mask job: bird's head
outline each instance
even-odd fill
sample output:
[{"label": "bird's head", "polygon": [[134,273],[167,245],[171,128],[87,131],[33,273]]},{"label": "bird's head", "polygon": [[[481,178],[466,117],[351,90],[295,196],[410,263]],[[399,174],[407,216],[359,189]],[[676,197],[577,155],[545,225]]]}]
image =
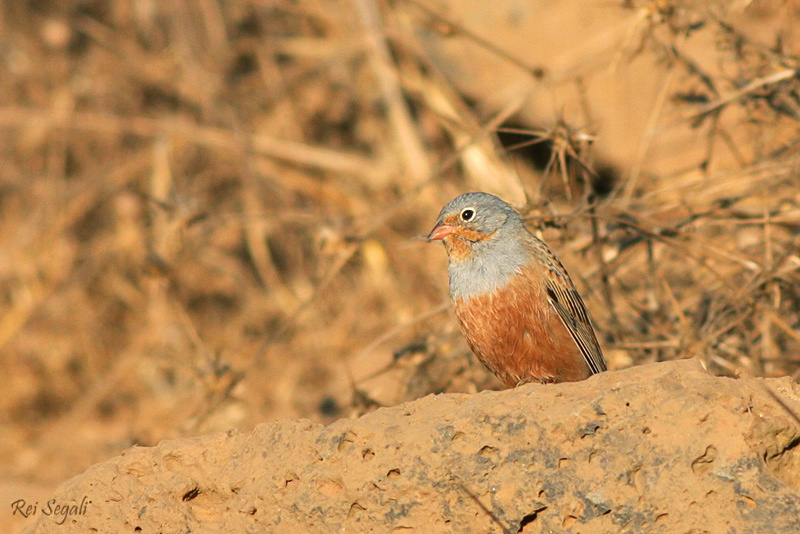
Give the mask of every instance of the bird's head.
[{"label": "bird's head", "polygon": [[480,248],[495,240],[502,240],[508,234],[519,229],[524,229],[523,223],[515,211],[501,199],[487,193],[475,192],[461,195],[444,206],[439,215],[436,224],[428,236],[429,241],[442,240],[452,262],[471,257],[476,247]]}]

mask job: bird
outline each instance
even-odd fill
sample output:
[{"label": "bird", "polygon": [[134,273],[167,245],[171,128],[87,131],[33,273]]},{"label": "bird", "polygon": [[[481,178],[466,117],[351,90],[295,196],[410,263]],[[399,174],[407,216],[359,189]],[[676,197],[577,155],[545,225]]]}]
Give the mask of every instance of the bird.
[{"label": "bird", "polygon": [[470,192],[457,197],[443,207],[433,228],[427,236],[429,242],[441,240],[447,252],[450,298],[462,332],[474,355],[509,388],[532,382],[546,383],[578,381],[608,370],[585,305],[564,266],[545,243],[528,231],[518,213],[502,199],[484,192]]}]

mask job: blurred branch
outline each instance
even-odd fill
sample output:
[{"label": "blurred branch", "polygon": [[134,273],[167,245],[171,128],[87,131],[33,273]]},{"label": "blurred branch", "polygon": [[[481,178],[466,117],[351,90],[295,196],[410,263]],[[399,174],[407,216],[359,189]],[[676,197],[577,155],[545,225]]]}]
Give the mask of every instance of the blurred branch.
[{"label": "blurred branch", "polygon": [[401,157],[405,163],[405,168],[410,174],[412,184],[417,184],[425,180],[431,171],[428,162],[428,157],[417,132],[415,123],[410,114],[401,90],[397,71],[393,64],[392,57],[381,26],[380,17],[375,5],[375,0],[353,0],[365,30],[369,48],[369,58],[388,110],[388,119],[398,143]]},{"label": "blurred branch", "polygon": [[39,126],[68,128],[73,130],[109,134],[129,133],[145,137],[154,137],[166,134],[182,135],[199,144],[214,148],[224,148],[244,150],[249,148],[257,154],[272,157],[296,164],[344,174],[355,174],[368,179],[376,179],[382,174],[370,158],[355,154],[252,133],[246,146],[243,142],[239,133],[219,128],[204,126],[182,119],[156,119],[134,116],[122,116],[97,112],[74,112],[68,118],[68,122],[46,109],[15,107],[0,108],[0,129]]},{"label": "blurred branch", "polygon": [[785,69],[757,79],[751,82],[740,89],[732,93],[702,107],[687,117],[683,118],[680,122],[690,122],[714,112],[747,95],[763,87],[781,82],[795,77],[800,78],[800,69]]}]

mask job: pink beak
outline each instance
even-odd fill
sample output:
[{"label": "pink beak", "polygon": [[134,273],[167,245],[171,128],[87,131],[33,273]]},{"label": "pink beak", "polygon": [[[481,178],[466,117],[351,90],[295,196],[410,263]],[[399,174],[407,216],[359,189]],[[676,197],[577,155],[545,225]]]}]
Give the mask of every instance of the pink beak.
[{"label": "pink beak", "polygon": [[428,241],[439,240],[443,239],[452,234],[453,228],[452,226],[442,223],[437,223],[427,237]]}]

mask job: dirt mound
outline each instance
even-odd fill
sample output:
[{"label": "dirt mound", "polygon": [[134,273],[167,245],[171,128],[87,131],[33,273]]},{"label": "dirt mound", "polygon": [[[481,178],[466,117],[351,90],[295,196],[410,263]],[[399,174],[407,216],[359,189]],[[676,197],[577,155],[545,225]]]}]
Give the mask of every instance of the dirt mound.
[{"label": "dirt mound", "polygon": [[[709,376],[695,360],[649,365],[597,376],[585,382],[555,385],[530,385],[502,392],[433,395],[393,408],[384,408],[355,420],[342,420],[326,427],[299,419],[259,425],[253,432],[233,432],[166,441],[153,448],[133,448],[63,484],[54,497],[59,504],[85,504],[82,515],[69,515],[58,532],[246,532],[251,531],[288,532],[553,532],[568,528],[574,532],[800,532],[800,466],[796,445],[800,439],[800,425],[790,412],[800,410],[800,388],[788,379],[730,379]],[[64,516],[41,517],[32,532],[51,532]]]}]

